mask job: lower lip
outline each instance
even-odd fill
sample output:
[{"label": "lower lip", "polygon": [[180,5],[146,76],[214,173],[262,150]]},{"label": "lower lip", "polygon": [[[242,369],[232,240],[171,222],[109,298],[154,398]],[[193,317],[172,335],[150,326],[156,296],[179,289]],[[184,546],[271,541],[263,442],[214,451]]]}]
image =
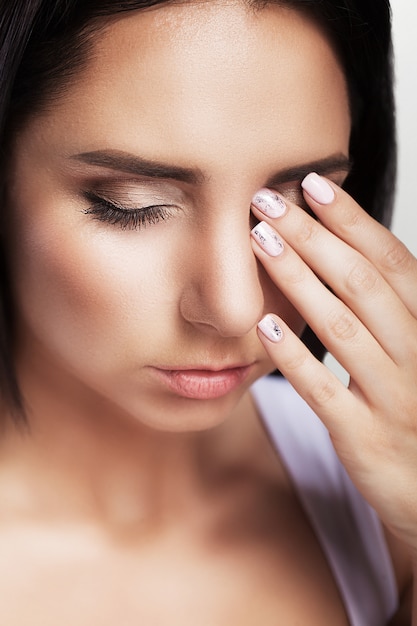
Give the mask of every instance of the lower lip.
[{"label": "lower lip", "polygon": [[193,399],[206,400],[219,398],[226,395],[234,390],[241,385],[248,376],[251,366],[246,366],[218,371],[202,370],[165,370],[156,368],[157,375],[161,378],[168,388],[176,394],[183,397]]}]

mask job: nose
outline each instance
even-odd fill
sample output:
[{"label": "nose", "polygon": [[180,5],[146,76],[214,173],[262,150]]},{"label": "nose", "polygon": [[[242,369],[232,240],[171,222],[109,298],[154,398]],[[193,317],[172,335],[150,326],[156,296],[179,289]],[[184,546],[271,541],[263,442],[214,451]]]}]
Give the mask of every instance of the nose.
[{"label": "nose", "polygon": [[237,219],[230,215],[205,228],[194,239],[195,243],[189,251],[188,259],[190,270],[188,274],[191,278],[187,283],[181,298],[181,313],[184,319],[205,332],[218,334],[224,337],[243,336],[253,329],[262,315],[264,306],[264,298],[258,270],[258,265],[250,244],[250,231],[248,219]]}]

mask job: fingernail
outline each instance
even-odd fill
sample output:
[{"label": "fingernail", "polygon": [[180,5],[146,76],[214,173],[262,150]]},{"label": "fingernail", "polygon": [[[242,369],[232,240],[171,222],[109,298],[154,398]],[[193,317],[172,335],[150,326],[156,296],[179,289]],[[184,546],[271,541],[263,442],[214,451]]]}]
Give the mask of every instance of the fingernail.
[{"label": "fingernail", "polygon": [[273,218],[281,217],[286,212],[286,205],[283,199],[275,192],[266,188],[261,188],[254,196],[251,204],[267,216]]},{"label": "fingernail", "polygon": [[264,222],[260,222],[252,229],[251,234],[268,255],[275,257],[278,256],[283,252],[284,246],[282,241],[279,237],[274,229]]},{"label": "fingernail", "polygon": [[279,342],[283,336],[283,331],[279,325],[271,315],[267,315],[258,323],[258,327],[265,337],[266,337],[271,341],[275,343]]},{"label": "fingernail", "polygon": [[302,188],[317,202],[324,205],[329,204],[334,200],[335,195],[332,188],[324,178],[313,172],[307,175],[301,183]]}]

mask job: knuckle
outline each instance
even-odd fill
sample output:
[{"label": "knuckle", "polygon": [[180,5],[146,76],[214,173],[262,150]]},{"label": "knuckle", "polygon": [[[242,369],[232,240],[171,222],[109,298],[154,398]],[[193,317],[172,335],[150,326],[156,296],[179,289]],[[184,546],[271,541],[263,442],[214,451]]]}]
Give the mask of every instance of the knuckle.
[{"label": "knuckle", "polygon": [[334,399],[337,393],[337,387],[335,382],[326,378],[327,379],[323,378],[316,380],[310,391],[308,393],[309,398],[306,398],[307,402],[311,401],[310,402],[317,406],[322,406],[328,403]]},{"label": "knuckle", "polygon": [[329,332],[338,340],[349,341],[355,338],[357,335],[359,328],[358,322],[353,313],[345,309],[341,311],[332,311],[327,317],[326,323],[327,331]]},{"label": "knuckle", "polygon": [[288,357],[285,363],[285,369],[290,372],[302,368],[306,364],[308,356],[306,352],[301,350]]},{"label": "knuckle", "polygon": [[312,220],[304,220],[302,224],[298,227],[296,232],[294,236],[295,238],[295,243],[299,245],[303,245],[312,243],[316,240],[319,233],[319,230],[316,222]]},{"label": "knuckle", "polygon": [[349,206],[346,207],[341,207],[340,212],[338,218],[338,226],[341,232],[346,233],[357,228],[361,226],[362,222],[362,217],[360,211],[354,210]]},{"label": "knuckle", "polygon": [[306,278],[307,274],[307,269],[300,264],[297,264],[297,267],[286,268],[285,275],[285,282],[289,285],[295,286],[300,284],[304,282]]},{"label": "knuckle", "polygon": [[404,244],[397,240],[395,240],[391,245],[387,246],[382,255],[381,264],[383,269],[390,272],[401,274],[408,272],[411,267],[413,258]]},{"label": "knuckle", "polygon": [[346,280],[346,286],[349,292],[354,295],[361,294],[371,291],[374,291],[378,284],[379,280],[379,276],[377,271],[370,263],[359,261],[353,266],[348,273]]}]

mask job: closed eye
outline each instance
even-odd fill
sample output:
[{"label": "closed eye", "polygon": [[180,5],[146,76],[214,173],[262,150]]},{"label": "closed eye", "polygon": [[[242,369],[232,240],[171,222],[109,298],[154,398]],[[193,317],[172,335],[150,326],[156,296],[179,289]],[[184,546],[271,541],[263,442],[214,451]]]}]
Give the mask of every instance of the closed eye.
[{"label": "closed eye", "polygon": [[177,207],[169,205],[160,205],[158,204],[139,207],[127,207],[116,202],[87,191],[84,195],[91,205],[84,210],[84,214],[89,215],[100,222],[104,222],[113,226],[118,226],[124,230],[138,230],[149,225],[154,225],[171,217],[174,213]]}]

